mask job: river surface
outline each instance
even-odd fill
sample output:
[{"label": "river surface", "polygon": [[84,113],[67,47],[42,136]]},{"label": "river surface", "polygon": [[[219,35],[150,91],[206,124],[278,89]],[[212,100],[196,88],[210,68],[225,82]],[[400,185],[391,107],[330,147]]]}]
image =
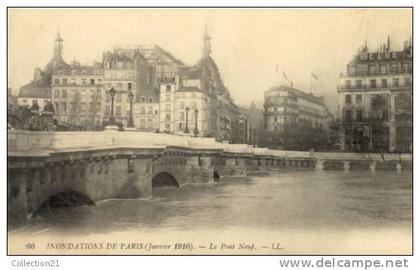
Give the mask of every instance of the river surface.
[{"label": "river surface", "polygon": [[[379,171],[373,172],[309,171],[287,171],[265,176],[252,177],[248,180],[240,179],[223,179],[219,182],[208,185],[186,185],[179,188],[165,187],[154,189],[152,198],[144,200],[110,200],[101,202],[93,206],[59,209],[33,217],[26,226],[11,233],[19,235],[30,233],[48,236],[71,235],[108,234],[118,232],[145,232],[152,233],[156,231],[181,232],[185,235],[196,232],[229,231],[253,230],[258,238],[258,232],[279,232],[291,230],[317,233],[319,231],[339,231],[343,232],[356,231],[366,232],[389,231],[405,232],[407,242],[411,238],[412,202],[412,179],[411,172]],[[386,237],[379,236],[385,241]]]}]

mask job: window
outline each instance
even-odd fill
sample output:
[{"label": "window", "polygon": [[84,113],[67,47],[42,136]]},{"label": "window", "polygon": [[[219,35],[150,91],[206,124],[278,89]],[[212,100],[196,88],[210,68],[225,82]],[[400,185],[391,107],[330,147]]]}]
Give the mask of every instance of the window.
[{"label": "window", "polygon": [[398,64],[394,63],[395,64],[391,64],[390,67],[390,72],[393,73],[398,73]]},{"label": "window", "polygon": [[381,84],[383,88],[387,88],[387,79],[382,79],[381,82]]},{"label": "window", "polygon": [[275,116],[274,119],[274,123],[277,123],[277,116]]},{"label": "window", "polygon": [[166,85],[166,93],[170,93],[171,91],[171,85]]},{"label": "window", "polygon": [[128,90],[132,90],[132,84],[130,81],[127,86]]},{"label": "window", "polygon": [[152,107],[148,107],[147,115],[148,114],[153,114],[153,108]]},{"label": "window", "polygon": [[55,86],[56,85],[59,85],[60,83],[60,79],[57,79],[57,77],[54,81]]},{"label": "window", "polygon": [[67,90],[63,89],[65,90],[62,90],[62,98],[67,98]]},{"label": "window", "polygon": [[356,80],[356,87],[358,88],[362,88],[362,81],[360,80]]},{"label": "window", "polygon": [[171,108],[170,104],[166,104],[165,106],[165,110],[166,112],[170,112]]},{"label": "window", "polygon": [[356,113],[357,121],[362,121],[363,115],[362,114],[362,110],[358,110],[356,111],[357,115]]},{"label": "window", "polygon": [[140,114],[144,115],[145,113],[145,107],[141,106],[140,109]]},{"label": "window", "polygon": [[141,102],[145,103],[146,101],[146,97],[144,96],[141,97]]},{"label": "window", "polygon": [[171,120],[171,116],[170,113],[166,113],[165,116],[165,121],[170,121]]},{"label": "window", "polygon": [[59,90],[57,89],[55,90],[54,91],[54,98],[59,98]]},{"label": "window", "polygon": [[121,93],[117,93],[116,98],[116,102],[121,102],[121,95],[122,97]]},{"label": "window", "polygon": [[352,111],[350,110],[346,110],[345,113],[345,121],[351,121],[352,119]]},{"label": "window", "polygon": [[404,78],[404,82],[405,86],[411,86],[411,79],[409,78]]},{"label": "window", "polygon": [[59,112],[59,104],[57,101],[55,104],[54,102],[55,111],[58,112]]},{"label": "window", "polygon": [[116,109],[116,114],[119,118],[121,115],[121,106],[117,106]]},{"label": "window", "polygon": [[86,84],[86,80],[84,79],[82,79],[82,85],[85,86]]},{"label": "window", "polygon": [[183,131],[184,129],[183,127],[183,123],[182,122],[178,124],[180,125],[177,127],[179,127],[179,131]]},{"label": "window", "polygon": [[68,83],[67,79],[62,79],[62,84],[66,85]]},{"label": "window", "polygon": [[95,84],[95,79],[90,79],[90,84],[93,85]]},{"label": "window", "polygon": [[393,85],[393,87],[398,87],[399,85],[399,78],[394,78],[392,79]]},{"label": "window", "polygon": [[149,103],[153,103],[153,97],[149,97],[149,100],[148,98]]},{"label": "window", "polygon": [[347,104],[351,104],[352,102],[351,95],[346,95],[345,98],[345,103]]},{"label": "window", "polygon": [[170,124],[165,124],[165,130],[169,131],[171,126]]},{"label": "window", "polygon": [[361,94],[357,94],[356,97],[356,103],[361,104],[362,102],[362,95]]},{"label": "window", "polygon": [[179,115],[179,120],[184,120],[184,112],[180,112]]},{"label": "window", "polygon": [[352,67],[351,65],[349,71],[351,76],[357,75],[356,74],[356,68],[353,64]]},{"label": "window", "polygon": [[370,75],[374,75],[376,72],[376,66],[374,65],[370,65],[369,68],[369,73]]},{"label": "window", "polygon": [[380,73],[382,74],[386,74],[387,72],[387,66],[385,65],[380,65]]},{"label": "window", "polygon": [[376,79],[372,79],[371,81],[370,79],[370,88],[376,88]]}]

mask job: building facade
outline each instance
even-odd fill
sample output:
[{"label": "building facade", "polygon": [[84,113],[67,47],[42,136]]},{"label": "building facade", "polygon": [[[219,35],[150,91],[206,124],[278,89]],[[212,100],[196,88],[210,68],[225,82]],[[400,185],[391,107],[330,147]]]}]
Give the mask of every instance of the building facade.
[{"label": "building facade", "polygon": [[[239,126],[238,122],[239,110],[235,104],[223,82],[217,65],[211,56],[211,39],[206,30],[203,37],[202,55],[199,61],[194,65],[190,67],[179,67],[179,88],[180,94],[176,93],[175,98],[178,105],[176,108],[180,110],[180,104],[195,106],[198,108],[198,116],[199,136],[212,137],[219,141],[237,142],[238,138],[238,130]],[[175,115],[179,132],[182,125],[181,110],[176,115]]]},{"label": "building facade", "polygon": [[253,102],[250,106],[248,111],[249,127],[249,144],[259,146],[263,144],[265,136],[264,137],[265,133],[264,127],[265,129],[264,120],[264,109],[260,108],[257,108],[256,104]]},{"label": "building facade", "polygon": [[166,133],[174,133],[176,129],[175,116],[175,93],[177,89],[177,84],[174,80],[170,79],[166,81],[161,80],[160,84],[159,99],[159,131]]},{"label": "building facade", "polygon": [[104,83],[104,76],[102,63],[97,63],[91,66],[80,65],[78,62],[73,61],[71,65],[67,67],[54,70],[52,74],[52,83],[51,81],[52,94],[51,98],[57,118],[59,124],[79,127],[84,130],[97,130],[102,128],[105,94],[103,85]]},{"label": "building facade", "polygon": [[348,64],[346,73],[341,75],[338,90],[342,138],[342,149],[347,151],[400,152],[410,152],[412,148],[412,46],[411,41],[404,42],[403,50],[391,50],[389,36],[387,43],[382,45],[377,50],[371,51],[365,44],[359,51],[352,61]]},{"label": "building facade", "polygon": [[114,100],[114,117],[116,121],[120,122],[126,127],[130,116],[130,102],[129,95],[133,93],[133,99],[132,103],[134,127],[139,130],[144,131],[155,131],[159,130],[159,89],[156,82],[156,73],[154,67],[147,63],[146,59],[135,49],[115,49],[111,52],[105,52],[103,57],[104,67],[104,80],[107,96],[105,110],[105,114],[108,120],[111,113],[111,98],[108,91],[112,88],[117,91]]},{"label": "building facade", "polygon": [[178,89],[175,93],[175,112],[174,116],[175,122],[175,134],[185,134],[196,135],[202,137],[206,137],[210,136],[210,109],[209,111],[210,99],[209,94],[202,90],[201,79],[199,72],[195,68],[190,69],[186,69],[180,72],[180,76]]},{"label": "building facade", "polygon": [[282,86],[273,87],[264,93],[264,104],[265,146],[272,148],[277,148],[293,150],[303,150],[314,149],[319,150],[329,148],[328,130],[333,118],[325,104],[324,99],[294,88],[282,85]]}]

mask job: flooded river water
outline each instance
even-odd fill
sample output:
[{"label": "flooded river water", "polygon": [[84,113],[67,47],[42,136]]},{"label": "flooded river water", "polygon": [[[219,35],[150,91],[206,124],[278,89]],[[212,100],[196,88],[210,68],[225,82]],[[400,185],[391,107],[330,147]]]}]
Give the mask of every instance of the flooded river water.
[{"label": "flooded river water", "polygon": [[389,231],[401,233],[411,238],[412,198],[412,181],[411,172],[398,173],[393,171],[380,172],[306,171],[291,172],[287,171],[266,176],[251,177],[247,180],[241,179],[223,179],[219,182],[207,185],[188,185],[178,188],[166,187],[154,189],[152,198],[144,200],[112,200],[100,202],[93,206],[59,209],[33,217],[26,226],[11,233],[17,235],[35,234],[39,236],[80,235],[101,235],[136,232],[142,233],[167,232],[178,232],[184,235],[205,232],[211,234],[215,232],[234,231],[238,232],[250,230],[258,237],[259,232],[275,233],[279,232],[296,231],[312,233],[323,232],[349,232],[374,233],[380,231]]}]

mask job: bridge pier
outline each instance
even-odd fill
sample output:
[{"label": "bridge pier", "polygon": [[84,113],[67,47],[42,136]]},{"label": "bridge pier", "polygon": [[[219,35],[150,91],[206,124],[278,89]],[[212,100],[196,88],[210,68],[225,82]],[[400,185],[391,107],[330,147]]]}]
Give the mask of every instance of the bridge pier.
[{"label": "bridge pier", "polygon": [[22,169],[10,170],[8,173],[8,177],[13,181],[8,181],[8,222],[12,227],[16,227],[23,226],[26,222],[28,214],[28,209],[27,183],[27,179],[26,174],[28,174],[29,167]]}]

